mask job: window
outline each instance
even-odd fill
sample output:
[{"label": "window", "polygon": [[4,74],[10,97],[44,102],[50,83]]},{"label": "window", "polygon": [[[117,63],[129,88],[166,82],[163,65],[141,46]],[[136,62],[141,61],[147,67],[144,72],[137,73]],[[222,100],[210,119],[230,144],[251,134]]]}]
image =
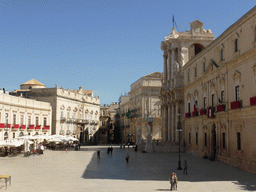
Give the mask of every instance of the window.
[{"label": "window", "polygon": [[13,138],[15,138],[15,133],[13,133]]},{"label": "window", "polygon": [[74,111],[73,116],[73,118],[76,118],[76,113]]},{"label": "window", "polygon": [[206,68],[205,67],[205,63],[203,63],[203,72],[205,72]]},{"label": "window", "polygon": [[223,53],[223,49],[221,49],[221,54],[220,52],[221,59],[219,60],[223,61],[224,60]]},{"label": "window", "polygon": [[189,75],[189,71],[188,74],[188,81],[190,81]]},{"label": "window", "polygon": [[61,125],[61,130],[63,130],[63,125]]},{"label": "window", "polygon": [[236,101],[240,99],[239,86],[237,86],[235,87]]},{"label": "window", "polygon": [[8,125],[8,113],[6,113],[5,116],[5,124],[7,128]]},{"label": "window", "polygon": [[67,118],[70,118],[70,112],[68,110],[67,114]]},{"label": "window", "polygon": [[61,120],[63,118],[64,114],[63,110],[62,112],[61,110]]},{"label": "window", "polygon": [[105,115],[105,111],[103,109],[102,113],[103,111],[103,117]]},{"label": "window", "polygon": [[196,133],[196,145],[198,145],[198,133]]},{"label": "window", "polygon": [[24,123],[24,115],[21,115],[20,118],[20,124],[23,125]]},{"label": "window", "polygon": [[95,115],[95,120],[97,120],[97,115]]},{"label": "window", "polygon": [[241,136],[240,132],[237,132],[237,150],[241,150]]},{"label": "window", "polygon": [[85,119],[88,119],[88,114],[85,114]]},{"label": "window", "polygon": [[191,144],[191,133],[189,133],[189,144]]},{"label": "window", "polygon": [[190,103],[188,103],[188,111],[190,114]]},{"label": "window", "polygon": [[44,123],[43,123],[45,127],[47,124],[47,119],[48,118],[44,117]]},{"label": "window", "polygon": [[69,130],[69,126],[67,126],[67,130]]},{"label": "window", "polygon": [[36,125],[39,125],[39,119],[40,118],[36,117]]},{"label": "window", "polygon": [[224,91],[221,91],[221,103],[224,103]]},{"label": "window", "polygon": [[75,130],[75,124],[73,127],[73,130]]},{"label": "window", "polygon": [[31,116],[28,116],[28,125],[32,124],[31,123]]},{"label": "window", "polygon": [[204,103],[203,104],[205,110],[206,108],[206,97],[204,97],[203,101]]},{"label": "window", "polygon": [[205,138],[205,146],[207,146],[207,133],[204,134]]},{"label": "window", "polygon": [[225,148],[225,133],[222,133],[222,146],[224,150]]},{"label": "window", "polygon": [[238,39],[236,39],[235,42],[234,46],[236,46],[234,48],[236,49],[233,51],[238,52]]},{"label": "window", "polygon": [[13,114],[13,124],[16,124],[16,114]]},{"label": "window", "polygon": [[214,106],[214,94],[212,94],[212,106]]},{"label": "window", "polygon": [[197,77],[197,68],[195,66],[195,77]]},{"label": "window", "polygon": [[82,119],[82,112],[80,112],[80,119]]}]

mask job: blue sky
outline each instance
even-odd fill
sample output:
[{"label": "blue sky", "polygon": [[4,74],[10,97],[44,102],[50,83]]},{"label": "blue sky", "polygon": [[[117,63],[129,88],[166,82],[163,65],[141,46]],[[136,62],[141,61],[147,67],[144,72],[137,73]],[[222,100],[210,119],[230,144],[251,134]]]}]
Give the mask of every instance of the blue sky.
[{"label": "blue sky", "polygon": [[174,0],[170,1],[166,0],[0,0],[0,78],[0,87],[9,90],[19,89],[19,85],[33,78],[49,87],[54,87],[56,83],[61,87],[73,89],[77,89],[81,86],[85,89],[94,91],[94,95],[100,95],[101,104],[109,104],[117,101],[122,92],[129,91],[131,84],[143,76],[156,71],[163,72],[163,59],[160,44],[172,29],[172,15],[174,14],[179,31],[184,31],[190,28],[189,23],[197,19],[204,23],[204,29],[211,29],[216,38],[248,11],[255,6],[255,1],[225,0],[205,1]]}]

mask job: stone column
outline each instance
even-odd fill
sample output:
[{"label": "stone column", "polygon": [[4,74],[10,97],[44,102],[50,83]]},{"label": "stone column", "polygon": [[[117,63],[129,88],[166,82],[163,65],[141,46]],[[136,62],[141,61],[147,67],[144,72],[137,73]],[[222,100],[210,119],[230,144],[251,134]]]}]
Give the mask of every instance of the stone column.
[{"label": "stone column", "polygon": [[175,140],[175,131],[174,133],[175,129],[174,127],[175,125],[174,121],[175,111],[175,106],[176,105],[172,104],[172,111],[171,122],[172,120],[171,127],[171,141],[174,142]]},{"label": "stone column", "polygon": [[168,107],[166,104],[165,109],[165,141],[169,140],[168,139]]},{"label": "stone column", "polygon": [[167,80],[167,55],[164,51],[163,59],[164,57],[164,68],[163,66],[164,70],[164,82],[168,81]]},{"label": "stone column", "polygon": [[166,115],[165,110],[165,105],[162,105],[162,141],[165,141],[166,138],[165,131],[166,124],[165,113]]},{"label": "stone column", "polygon": [[175,69],[174,71],[175,67],[175,49],[173,48],[171,48],[171,79],[174,78],[174,73]]},{"label": "stone column", "polygon": [[168,104],[168,140],[170,143],[171,139],[171,106],[172,105]]},{"label": "stone column", "polygon": [[172,69],[171,68],[171,58],[172,54],[171,56],[171,50],[169,50],[168,53],[168,61],[167,74],[167,78],[169,83],[168,84],[168,89],[170,87],[171,73]]},{"label": "stone column", "polygon": [[179,140],[179,135],[177,131],[176,130],[177,130],[178,122],[178,112],[179,104],[180,103],[176,102],[176,106],[175,121],[175,129],[174,128],[175,134],[175,141],[178,142]]}]

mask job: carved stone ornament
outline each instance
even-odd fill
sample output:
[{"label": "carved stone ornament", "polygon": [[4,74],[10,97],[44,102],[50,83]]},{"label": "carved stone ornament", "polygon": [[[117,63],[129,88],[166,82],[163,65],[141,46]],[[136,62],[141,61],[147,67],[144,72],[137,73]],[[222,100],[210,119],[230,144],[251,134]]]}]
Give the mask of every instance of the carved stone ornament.
[{"label": "carved stone ornament", "polygon": [[231,37],[231,40],[234,41],[239,37],[238,33],[234,33]]},{"label": "carved stone ornament", "polygon": [[65,106],[63,105],[59,108],[62,110],[66,109],[65,108]]},{"label": "carved stone ornament", "polygon": [[70,105],[67,109],[69,112],[71,109]]},{"label": "carved stone ornament", "polygon": [[240,72],[237,70],[235,70],[233,77],[234,81],[238,80],[240,83],[241,79],[241,72]]},{"label": "carved stone ornament", "polygon": [[76,112],[78,111],[77,107],[75,107],[73,111]]},{"label": "carved stone ornament", "polygon": [[93,114],[93,110],[91,110],[90,114]]},{"label": "carved stone ornament", "polygon": [[194,92],[194,97],[197,97],[198,95],[198,91],[196,89]]},{"label": "carved stone ornament", "polygon": [[88,114],[89,112],[88,108],[87,110],[86,108],[85,113]]},{"label": "carved stone ornament", "polygon": [[254,72],[254,75],[256,75],[256,63],[255,63],[252,68]]},{"label": "carved stone ornament", "polygon": [[191,94],[189,92],[187,95],[187,99],[191,99]]},{"label": "carved stone ornament", "polygon": [[220,84],[224,84],[225,82],[225,76],[223,74],[220,78],[219,82]]},{"label": "carved stone ornament", "polygon": [[98,113],[98,111],[96,111],[95,114],[96,116]]}]

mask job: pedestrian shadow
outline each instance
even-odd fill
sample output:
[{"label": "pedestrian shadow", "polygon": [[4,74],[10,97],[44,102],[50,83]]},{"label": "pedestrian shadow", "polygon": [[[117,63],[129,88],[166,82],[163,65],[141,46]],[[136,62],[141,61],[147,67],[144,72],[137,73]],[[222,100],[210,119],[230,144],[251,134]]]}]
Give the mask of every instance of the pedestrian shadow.
[{"label": "pedestrian shadow", "polygon": [[[256,191],[256,175],[246,172],[220,162],[207,160],[195,155],[183,153],[181,156],[182,163],[186,158],[188,162],[188,175],[183,174],[183,170],[177,170],[178,164],[178,153],[173,153],[163,154],[135,152],[133,148],[125,149],[114,148],[113,155],[107,153],[107,148],[101,148],[101,158],[97,160],[97,154],[96,152],[98,148],[94,148],[89,151],[95,151],[90,162],[85,169],[82,178],[87,179],[103,179],[126,180],[144,180],[165,181],[169,184],[169,177],[173,171],[177,174],[179,181],[198,182],[206,182],[229,181],[236,185],[239,185],[240,190],[249,191]],[[130,158],[129,164],[125,162],[125,155],[129,150]],[[159,191],[163,191],[166,189],[156,189]]]},{"label": "pedestrian shadow", "polygon": [[170,189],[157,189],[154,191],[170,191]]}]

